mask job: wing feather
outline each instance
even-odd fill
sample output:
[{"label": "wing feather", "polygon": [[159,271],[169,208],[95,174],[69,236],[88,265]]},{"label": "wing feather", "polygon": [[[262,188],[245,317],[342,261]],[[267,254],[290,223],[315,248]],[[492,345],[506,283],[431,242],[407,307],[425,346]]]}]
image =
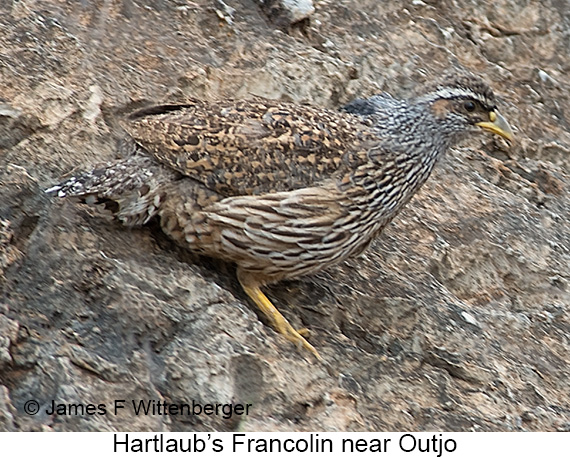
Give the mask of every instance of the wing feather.
[{"label": "wing feather", "polygon": [[183,105],[165,105],[148,108],[133,113],[123,125],[134,140],[160,162],[225,196],[250,195],[293,190],[312,185],[329,177],[343,168],[354,167],[354,161],[363,161],[371,143],[378,142],[362,117],[306,106],[298,106],[258,98],[250,101],[227,101],[211,103],[195,100]]}]

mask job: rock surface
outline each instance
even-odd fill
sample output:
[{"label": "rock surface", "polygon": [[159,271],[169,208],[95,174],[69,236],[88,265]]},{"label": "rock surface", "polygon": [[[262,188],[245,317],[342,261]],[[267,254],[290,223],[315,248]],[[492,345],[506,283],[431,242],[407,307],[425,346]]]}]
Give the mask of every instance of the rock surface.
[{"label": "rock surface", "polygon": [[[570,216],[570,135],[569,88],[570,18],[564,1],[509,0],[456,2],[349,0],[315,2],[311,17],[284,30],[268,20],[256,1],[218,2],[209,0],[65,2],[41,0],[6,4],[0,17],[0,389],[0,430],[279,431],[570,430]],[[174,246],[153,226],[130,231],[72,202],[51,199],[41,191],[66,175],[116,157],[121,136],[116,119],[146,102],[181,101],[188,96],[204,98],[263,96],[336,108],[354,98],[385,91],[401,97],[452,66],[461,66],[485,76],[502,99],[501,111],[515,128],[519,143],[512,149],[487,136],[451,151],[415,199],[363,256],[317,276],[270,286],[268,294],[292,323],[312,329],[311,340],[327,362],[320,365],[294,348],[261,322],[234,279],[232,266],[194,256]],[[136,415],[127,408],[113,414],[114,400],[252,404],[248,415]],[[105,414],[48,414],[51,403],[105,405]],[[38,401],[38,414],[25,413],[31,399]]]}]

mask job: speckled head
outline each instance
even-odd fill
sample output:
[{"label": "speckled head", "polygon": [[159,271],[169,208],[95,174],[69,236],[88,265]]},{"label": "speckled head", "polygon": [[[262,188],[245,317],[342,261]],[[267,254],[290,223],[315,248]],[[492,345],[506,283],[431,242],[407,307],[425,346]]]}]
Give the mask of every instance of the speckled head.
[{"label": "speckled head", "polygon": [[469,73],[463,72],[462,73],[448,74],[436,83],[423,88],[422,94],[415,99],[417,103],[428,105],[433,115],[446,125],[449,130],[459,133],[483,129],[499,135],[511,141],[513,140],[513,133],[508,123],[497,111],[495,95],[489,85],[479,77]]}]

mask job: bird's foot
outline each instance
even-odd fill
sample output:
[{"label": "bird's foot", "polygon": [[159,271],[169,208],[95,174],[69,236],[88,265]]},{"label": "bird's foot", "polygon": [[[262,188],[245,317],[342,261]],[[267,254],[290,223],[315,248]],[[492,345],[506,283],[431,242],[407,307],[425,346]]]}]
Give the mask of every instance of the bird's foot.
[{"label": "bird's foot", "polygon": [[317,350],[303,337],[308,335],[309,331],[304,328],[299,331],[295,330],[265,295],[258,286],[250,286],[246,285],[242,282],[243,289],[270,321],[275,330],[284,336],[298,347],[302,347],[310,351],[319,361],[323,360]]}]

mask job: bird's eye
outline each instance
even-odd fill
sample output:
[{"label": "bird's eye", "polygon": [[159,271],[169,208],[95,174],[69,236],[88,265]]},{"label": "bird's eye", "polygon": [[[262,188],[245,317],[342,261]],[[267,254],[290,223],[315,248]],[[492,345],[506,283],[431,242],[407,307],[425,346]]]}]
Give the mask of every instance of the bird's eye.
[{"label": "bird's eye", "polygon": [[471,112],[475,111],[476,107],[475,103],[472,101],[467,101],[464,103],[464,107],[466,111]]}]

